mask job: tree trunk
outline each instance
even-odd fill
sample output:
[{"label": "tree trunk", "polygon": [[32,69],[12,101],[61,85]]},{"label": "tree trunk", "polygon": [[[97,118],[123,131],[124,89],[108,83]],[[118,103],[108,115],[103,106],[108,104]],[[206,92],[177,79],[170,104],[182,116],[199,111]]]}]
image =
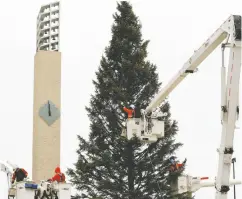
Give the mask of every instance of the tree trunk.
[{"label": "tree trunk", "polygon": [[134,156],[133,152],[133,148],[131,143],[128,143],[128,153],[129,151],[128,158],[128,178],[129,194],[129,199],[135,199],[134,188],[134,167],[133,156]]}]

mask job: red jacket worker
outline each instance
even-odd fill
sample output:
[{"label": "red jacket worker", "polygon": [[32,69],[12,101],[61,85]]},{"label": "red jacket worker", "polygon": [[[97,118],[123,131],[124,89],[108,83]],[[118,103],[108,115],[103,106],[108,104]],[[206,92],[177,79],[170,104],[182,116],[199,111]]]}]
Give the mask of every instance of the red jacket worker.
[{"label": "red jacket worker", "polygon": [[55,171],[55,175],[50,179],[48,179],[48,181],[53,182],[54,181],[61,182],[65,182],[65,177],[64,173],[61,172],[60,167],[56,167]]}]

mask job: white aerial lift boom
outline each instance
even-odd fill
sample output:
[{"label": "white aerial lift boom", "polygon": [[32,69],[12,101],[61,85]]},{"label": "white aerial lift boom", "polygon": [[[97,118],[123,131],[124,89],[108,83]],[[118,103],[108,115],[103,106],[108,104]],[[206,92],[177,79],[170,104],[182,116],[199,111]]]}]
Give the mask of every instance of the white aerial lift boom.
[{"label": "white aerial lift boom", "polygon": [[[157,141],[157,139],[164,136],[164,121],[161,120],[164,115],[159,109],[159,106],[178,84],[188,75],[196,72],[197,68],[202,62],[205,59],[216,49],[218,45],[222,44],[222,55],[223,61],[221,71],[221,111],[222,127],[221,142],[219,150],[219,156],[218,171],[215,184],[214,182],[216,190],[216,199],[227,199],[227,193],[229,190],[229,186],[233,184],[239,184],[239,182],[229,182],[231,162],[233,151],[233,144],[235,124],[239,114],[239,88],[241,64],[241,16],[235,15],[231,15],[206,41],[188,60],[181,69],[171,80],[158,94],[151,102],[145,110],[142,110],[142,118],[136,119],[135,118],[127,120],[127,138],[130,139],[136,134],[142,141],[150,143]],[[230,54],[227,75],[227,82],[226,79],[226,70],[224,64],[224,47],[230,47]],[[183,176],[183,181],[180,177],[180,183],[186,181],[185,185],[189,181],[190,185],[192,185],[192,178]],[[221,43],[225,40],[225,43]],[[190,190],[196,190],[191,188]]]},{"label": "white aerial lift boom", "polygon": [[13,172],[11,168],[6,163],[2,162],[0,162],[0,170],[1,172],[5,172],[7,176],[8,188],[11,188],[11,180]]}]

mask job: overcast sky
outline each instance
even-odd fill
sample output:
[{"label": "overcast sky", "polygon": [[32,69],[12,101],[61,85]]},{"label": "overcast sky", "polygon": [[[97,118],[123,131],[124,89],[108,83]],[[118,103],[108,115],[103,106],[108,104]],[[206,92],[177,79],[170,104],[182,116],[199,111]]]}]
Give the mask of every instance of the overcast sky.
[{"label": "overcast sky", "polygon": [[[32,157],[32,130],[33,84],[36,26],[36,19],[40,6],[51,2],[46,0],[14,0],[1,2],[0,22],[1,26],[0,37],[0,89],[1,93],[0,104],[0,130],[1,134],[0,143],[0,160],[9,160],[25,168],[31,175]],[[87,137],[89,130],[89,122],[84,108],[89,102],[90,95],[93,91],[92,79],[94,78],[101,56],[111,37],[111,25],[113,21],[112,15],[116,10],[116,1],[112,0],[99,1],[63,0],[61,14],[61,36],[62,68],[62,91],[61,164],[64,171],[76,161],[76,151],[78,143],[76,139],[77,134]],[[182,66],[192,54],[232,13],[242,15],[242,2],[238,0],[208,0],[198,1],[186,0],[180,1],[138,0],[133,2],[134,9],[143,24],[143,38],[151,40],[148,48],[149,54],[149,60],[157,65],[160,79],[165,84]],[[187,78],[169,97],[172,108],[172,115],[179,123],[179,130],[178,141],[185,143],[178,154],[180,158],[188,158],[187,172],[194,176],[215,176],[217,171],[218,154],[216,150],[219,146],[221,132],[220,115],[220,78],[221,52],[219,47],[214,53],[201,64],[199,72]],[[242,162],[241,158],[242,148],[242,131],[238,128],[235,135],[235,154],[237,158],[236,169],[236,176],[242,180]],[[207,188],[196,192],[196,199],[214,198],[215,188]],[[0,198],[6,198],[7,191],[6,178],[5,174],[0,173]],[[242,186],[237,186],[237,197],[242,198]],[[232,198],[233,191],[230,191],[230,198]]]}]

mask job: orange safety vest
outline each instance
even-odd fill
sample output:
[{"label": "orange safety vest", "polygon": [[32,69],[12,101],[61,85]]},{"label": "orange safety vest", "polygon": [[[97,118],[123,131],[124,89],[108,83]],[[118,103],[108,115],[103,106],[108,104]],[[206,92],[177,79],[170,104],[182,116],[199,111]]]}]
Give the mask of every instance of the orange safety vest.
[{"label": "orange safety vest", "polygon": [[171,166],[171,171],[174,171],[180,169],[183,165],[184,164],[177,163],[176,164]]},{"label": "orange safety vest", "polygon": [[134,113],[135,113],[133,109],[129,109],[125,107],[123,107],[123,110],[128,114],[128,118],[132,118]]},{"label": "orange safety vest", "polygon": [[50,180],[60,182],[65,182],[65,175],[62,173],[59,173],[55,174],[55,176]]}]

